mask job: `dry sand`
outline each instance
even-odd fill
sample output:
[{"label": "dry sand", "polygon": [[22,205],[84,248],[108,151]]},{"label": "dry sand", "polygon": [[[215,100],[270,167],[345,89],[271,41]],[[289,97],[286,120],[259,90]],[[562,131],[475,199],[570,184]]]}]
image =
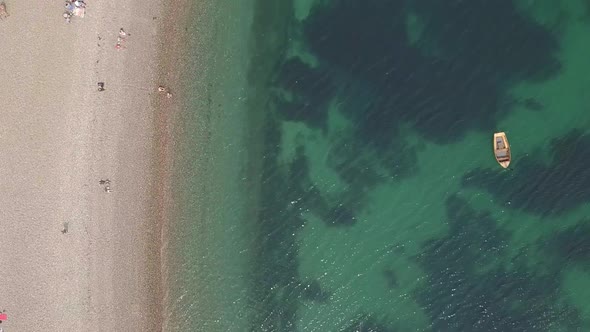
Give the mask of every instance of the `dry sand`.
[{"label": "dry sand", "polygon": [[[63,1],[27,1],[5,0],[11,17],[0,22],[0,235],[0,310],[5,309],[9,319],[0,325],[6,331],[161,331],[159,246],[161,214],[158,210],[158,189],[152,180],[156,174],[164,174],[158,167],[159,132],[154,125],[161,122],[160,107],[176,101],[157,94],[159,68],[156,50],[160,44],[163,2],[148,0],[87,0],[86,18],[74,17],[69,25],[63,21]],[[129,34],[122,50],[114,49],[120,27]],[[109,178],[112,192],[106,193],[98,180]],[[104,81],[106,91],[97,92],[97,84]],[[69,223],[69,232],[62,234],[63,223]]]}]

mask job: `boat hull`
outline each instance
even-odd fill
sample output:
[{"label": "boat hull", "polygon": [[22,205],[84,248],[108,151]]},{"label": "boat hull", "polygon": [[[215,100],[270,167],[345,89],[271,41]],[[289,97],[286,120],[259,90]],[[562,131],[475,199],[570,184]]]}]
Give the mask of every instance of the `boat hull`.
[{"label": "boat hull", "polygon": [[508,168],[510,164],[511,160],[511,155],[510,146],[506,134],[503,132],[499,132],[494,134],[493,141],[493,149],[496,160],[503,168]]}]

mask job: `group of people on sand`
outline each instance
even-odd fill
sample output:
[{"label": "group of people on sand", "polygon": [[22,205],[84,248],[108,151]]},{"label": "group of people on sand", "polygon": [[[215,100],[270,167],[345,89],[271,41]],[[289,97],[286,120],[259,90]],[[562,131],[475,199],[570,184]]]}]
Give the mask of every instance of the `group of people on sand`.
[{"label": "group of people on sand", "polygon": [[76,1],[67,0],[65,3],[65,8],[66,10],[63,15],[64,18],[67,23],[70,23],[71,19],[71,17],[75,15],[77,16],[84,17],[84,16],[86,5],[83,0],[74,0]]}]

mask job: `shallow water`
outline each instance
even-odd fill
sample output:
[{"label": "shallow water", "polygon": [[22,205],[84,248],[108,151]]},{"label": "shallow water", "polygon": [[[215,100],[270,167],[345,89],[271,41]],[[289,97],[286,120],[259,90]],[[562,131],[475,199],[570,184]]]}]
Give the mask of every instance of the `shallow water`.
[{"label": "shallow water", "polygon": [[[583,2],[523,2],[474,0],[467,2],[350,0],[284,2],[261,0],[242,5],[254,9],[254,24],[247,24],[254,39],[227,38],[218,55],[244,50],[250,61],[238,63],[235,71],[244,75],[216,77],[225,96],[223,105],[208,114],[217,121],[207,122],[210,137],[199,162],[185,163],[180,172],[188,179],[179,209],[184,211],[170,240],[180,268],[171,286],[173,307],[168,331],[583,331],[590,328],[590,304],[584,286],[589,280],[590,227],[588,221],[590,140],[587,95],[590,49],[584,39],[590,31],[589,10]],[[505,131],[511,144],[513,159],[510,170],[503,170],[494,159],[491,148],[494,131]],[[240,79],[248,80],[244,91],[240,86]],[[192,130],[202,133],[204,129],[195,124]]]}]

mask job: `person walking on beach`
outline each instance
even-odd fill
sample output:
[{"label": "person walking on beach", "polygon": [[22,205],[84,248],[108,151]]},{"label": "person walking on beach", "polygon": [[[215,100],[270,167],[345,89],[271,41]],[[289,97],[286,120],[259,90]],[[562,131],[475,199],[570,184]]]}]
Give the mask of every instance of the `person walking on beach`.
[{"label": "person walking on beach", "polygon": [[126,37],[131,35],[127,33],[126,33],[123,28],[120,28],[117,39],[117,44],[116,42],[115,48],[118,50],[124,48],[123,43],[124,42]]}]

